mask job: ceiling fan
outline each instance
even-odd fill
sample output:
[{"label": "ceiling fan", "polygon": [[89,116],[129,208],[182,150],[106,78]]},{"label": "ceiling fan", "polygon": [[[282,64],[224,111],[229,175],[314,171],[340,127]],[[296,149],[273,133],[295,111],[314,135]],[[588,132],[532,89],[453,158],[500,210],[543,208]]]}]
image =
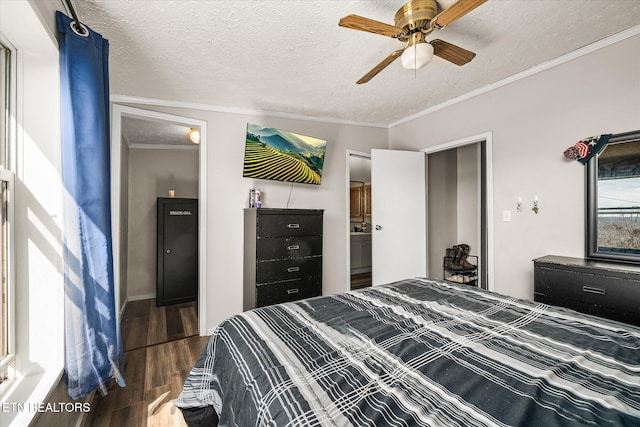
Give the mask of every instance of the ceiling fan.
[{"label": "ceiling fan", "polygon": [[400,56],[403,67],[409,69],[419,69],[428,63],[435,55],[455,64],[461,66],[471,61],[476,54],[458,46],[439,39],[428,41],[424,37],[437,29],[443,28],[471,11],[488,0],[459,0],[438,14],[436,0],[411,0],[399,9],[395,15],[395,26],[353,14],[346,16],[339,21],[339,26],[391,37],[405,43],[405,47],[393,52],[360,79],[357,84],[366,83]]}]

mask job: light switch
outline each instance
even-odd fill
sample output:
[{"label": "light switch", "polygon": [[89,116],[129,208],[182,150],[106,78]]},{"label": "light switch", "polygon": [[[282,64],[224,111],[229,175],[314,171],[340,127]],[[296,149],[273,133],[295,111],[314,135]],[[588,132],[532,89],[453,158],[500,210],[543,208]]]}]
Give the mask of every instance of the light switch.
[{"label": "light switch", "polygon": [[510,222],[511,220],[511,211],[509,210],[504,210],[503,213],[503,221],[506,222]]}]

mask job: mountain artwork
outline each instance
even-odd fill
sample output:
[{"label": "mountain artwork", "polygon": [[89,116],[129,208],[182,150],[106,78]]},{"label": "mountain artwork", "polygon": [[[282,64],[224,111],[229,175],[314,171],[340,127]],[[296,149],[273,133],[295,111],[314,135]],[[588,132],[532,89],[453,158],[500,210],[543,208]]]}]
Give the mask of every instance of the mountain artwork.
[{"label": "mountain artwork", "polygon": [[248,123],[246,135],[243,177],[283,181],[320,185],[326,148],[326,141],[321,139],[291,132]]}]

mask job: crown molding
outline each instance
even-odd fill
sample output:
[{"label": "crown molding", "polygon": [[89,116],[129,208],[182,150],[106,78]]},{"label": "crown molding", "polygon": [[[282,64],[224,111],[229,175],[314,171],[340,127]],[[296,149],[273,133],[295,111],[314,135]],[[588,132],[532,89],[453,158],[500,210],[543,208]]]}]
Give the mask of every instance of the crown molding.
[{"label": "crown molding", "polygon": [[259,110],[230,107],[208,104],[151,98],[140,97],[117,94],[113,94],[110,96],[112,103],[126,104],[146,105],[164,107],[190,109],[251,116],[280,118],[329,123],[380,128],[388,128],[387,124],[346,120],[329,117],[309,116],[307,115]]},{"label": "crown molding", "polygon": [[465,94],[396,121],[389,124],[387,128],[392,128],[456,104],[515,82],[575,59],[634,36],[640,34],[640,25],[637,25],[621,32],[580,48],[549,61],[545,62],[521,72],[508,77]]}]

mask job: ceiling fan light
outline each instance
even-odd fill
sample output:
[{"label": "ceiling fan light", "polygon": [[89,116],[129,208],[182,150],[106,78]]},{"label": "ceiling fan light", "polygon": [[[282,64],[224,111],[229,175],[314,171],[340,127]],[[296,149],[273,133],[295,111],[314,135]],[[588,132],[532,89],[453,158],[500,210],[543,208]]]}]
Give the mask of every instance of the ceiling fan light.
[{"label": "ceiling fan light", "polygon": [[407,47],[401,55],[401,62],[404,69],[419,69],[429,63],[433,57],[434,48],[430,43],[426,42],[420,42]]}]

